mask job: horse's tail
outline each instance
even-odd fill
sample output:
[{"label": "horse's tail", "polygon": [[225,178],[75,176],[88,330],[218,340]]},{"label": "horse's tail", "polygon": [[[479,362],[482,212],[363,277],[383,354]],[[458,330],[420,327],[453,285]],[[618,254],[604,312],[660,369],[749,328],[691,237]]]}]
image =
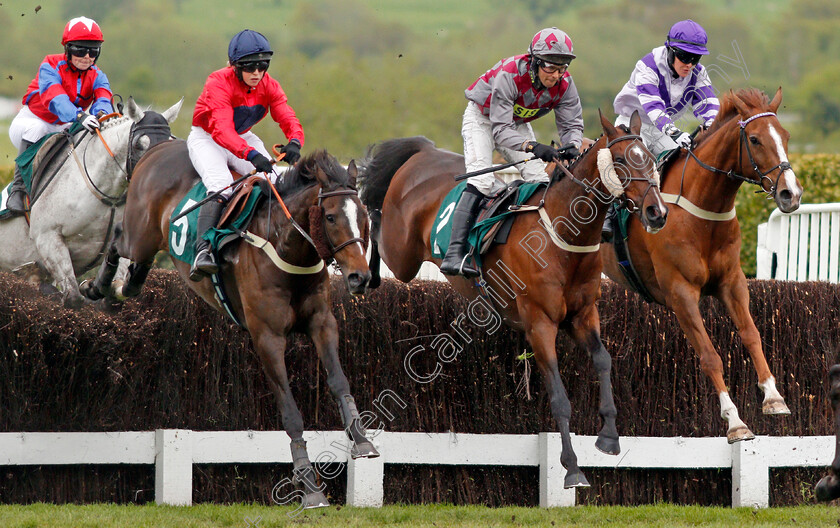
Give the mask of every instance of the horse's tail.
[{"label": "horse's tail", "polygon": [[360,199],[370,211],[381,209],[387,190],[394,175],[401,166],[411,157],[422,150],[436,147],[432,141],[422,136],[393,139],[376,144],[369,148],[357,179],[360,190]]}]

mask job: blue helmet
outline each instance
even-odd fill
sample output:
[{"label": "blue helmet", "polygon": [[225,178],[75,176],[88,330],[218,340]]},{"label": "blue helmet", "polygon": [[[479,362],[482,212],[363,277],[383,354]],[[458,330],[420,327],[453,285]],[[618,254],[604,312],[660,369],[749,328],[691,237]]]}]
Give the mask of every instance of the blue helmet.
[{"label": "blue helmet", "polygon": [[673,25],[668,34],[665,44],[666,46],[680,49],[688,53],[698,55],[709,55],[707,47],[708,38],[705,30],[697,23],[692,20],[688,19],[678,22]]},{"label": "blue helmet", "polygon": [[269,60],[273,54],[268,41],[266,37],[260,33],[252,30],[246,29],[236,34],[231,40],[228,50],[228,57],[231,64],[244,60],[248,61]]}]

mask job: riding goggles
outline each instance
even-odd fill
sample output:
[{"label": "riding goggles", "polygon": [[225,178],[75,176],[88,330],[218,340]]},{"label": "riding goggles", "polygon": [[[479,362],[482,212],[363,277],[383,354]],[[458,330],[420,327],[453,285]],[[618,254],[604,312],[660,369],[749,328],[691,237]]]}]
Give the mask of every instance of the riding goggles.
[{"label": "riding goggles", "polygon": [[269,68],[270,62],[266,60],[265,61],[261,61],[243,62],[237,63],[237,66],[241,71],[249,73],[253,73],[258,70],[261,71],[265,71]]},{"label": "riding goggles", "polygon": [[672,49],[674,53],[675,57],[685,64],[698,64],[701,58],[701,55],[687,52],[679,48],[673,47]]},{"label": "riding goggles", "polygon": [[90,47],[68,44],[67,49],[68,53],[75,57],[79,57],[80,58],[89,55],[91,59],[96,59],[100,53],[101,47]]},{"label": "riding goggles", "polygon": [[540,59],[539,63],[539,67],[545,72],[550,74],[560,72],[558,73],[563,73],[567,71],[570,63],[565,63],[559,64],[551,63]]}]

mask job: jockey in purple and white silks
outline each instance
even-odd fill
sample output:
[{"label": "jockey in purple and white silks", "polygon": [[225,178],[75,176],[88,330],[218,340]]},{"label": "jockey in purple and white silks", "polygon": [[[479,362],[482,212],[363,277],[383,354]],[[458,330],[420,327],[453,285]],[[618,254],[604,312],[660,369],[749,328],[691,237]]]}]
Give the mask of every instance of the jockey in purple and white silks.
[{"label": "jockey in purple and white silks", "polygon": [[656,156],[665,151],[680,147],[687,148],[692,144],[689,134],[679,129],[674,123],[691,107],[695,116],[708,128],[719,112],[719,103],[707,72],[699,62],[702,55],[708,55],[706,31],[693,20],[682,20],[671,27],[664,45],[654,49],[638,61],[628,81],[614,100],[614,110],[619,115],[615,125],[628,125],[633,112],[638,109],[642,118],[641,134],[650,151]]},{"label": "jockey in purple and white silks", "polygon": [[[526,54],[509,57],[498,62],[464,91],[468,102],[463,118],[462,129],[466,170],[470,172],[491,167],[494,149],[510,163],[533,158],[518,167],[525,181],[549,182],[544,163],[557,159],[573,159],[579,155],[583,130],[582,107],[575,84],[567,70],[574,57],[572,41],[565,32],[553,27],[541,30],[533,38]],[[452,215],[452,231],[449,245],[440,269],[444,274],[474,276],[479,272],[467,262],[469,255],[467,238],[482,198],[502,186],[491,171],[482,175],[471,177]],[[553,111],[562,146],[559,150],[537,142],[530,122]]]}]

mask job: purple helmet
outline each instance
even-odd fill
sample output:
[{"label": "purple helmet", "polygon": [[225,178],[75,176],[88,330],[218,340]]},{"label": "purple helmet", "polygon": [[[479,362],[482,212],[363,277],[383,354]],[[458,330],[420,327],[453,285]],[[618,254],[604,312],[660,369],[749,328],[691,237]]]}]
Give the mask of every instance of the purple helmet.
[{"label": "purple helmet", "polygon": [[677,48],[689,53],[697,55],[708,55],[709,53],[706,46],[708,39],[706,32],[701,26],[692,20],[689,19],[678,22],[671,27],[665,42],[666,46]]},{"label": "purple helmet", "polygon": [[573,51],[572,39],[564,32],[555,27],[551,27],[542,30],[535,35],[528,50],[528,54],[538,59],[557,64],[564,63],[568,63],[576,57]]}]

